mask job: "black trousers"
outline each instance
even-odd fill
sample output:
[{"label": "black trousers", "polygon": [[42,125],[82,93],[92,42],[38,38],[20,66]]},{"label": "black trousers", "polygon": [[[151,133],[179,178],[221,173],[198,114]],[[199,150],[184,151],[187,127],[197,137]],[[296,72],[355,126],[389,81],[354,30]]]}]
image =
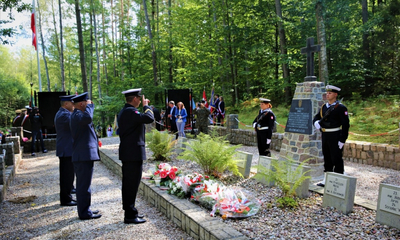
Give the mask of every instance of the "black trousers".
[{"label": "black trousers", "polygon": [[334,172],[342,174],[344,173],[344,163],[342,158],[343,148],[341,150],[338,145],[338,144],[340,136],[340,131],[335,131],[337,132],[331,132],[327,133],[327,132],[322,133],[322,149],[324,157],[324,172]]},{"label": "black trousers", "polygon": [[271,145],[266,143],[267,141],[268,131],[272,131],[269,129],[265,129],[267,130],[256,130],[257,136],[257,143],[259,154],[259,155],[264,156],[268,156],[270,152],[269,150],[270,146]]},{"label": "black trousers", "polygon": [[125,218],[129,219],[137,217],[138,213],[137,209],[135,207],[135,203],[137,194],[141,180],[142,176],[142,169],[143,161],[122,161],[122,198],[123,210],[125,210]]},{"label": "black trousers", "polygon": [[171,119],[173,120],[170,120],[171,128],[171,133],[175,133],[178,132],[178,131],[175,119]]},{"label": "black trousers", "polygon": [[77,204],[78,214],[79,218],[83,219],[90,218],[93,214],[90,209],[91,201],[91,189],[90,187],[92,179],[94,162],[92,161],[78,161],[73,163],[76,176],[76,190]]},{"label": "black trousers", "polygon": [[74,166],[72,162],[72,157],[59,157],[59,171],[60,191],[60,200],[61,204],[64,204],[69,202],[72,200],[71,191],[73,187],[74,176],[75,176],[74,170]]}]

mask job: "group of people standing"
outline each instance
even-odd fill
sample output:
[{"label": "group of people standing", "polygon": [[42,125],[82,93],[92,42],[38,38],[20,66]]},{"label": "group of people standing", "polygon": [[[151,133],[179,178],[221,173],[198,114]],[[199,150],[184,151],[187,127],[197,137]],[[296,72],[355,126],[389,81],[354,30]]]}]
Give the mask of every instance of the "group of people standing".
[{"label": "group of people standing", "polygon": [[[94,167],[94,162],[100,160],[98,139],[93,122],[94,103],[88,99],[87,91],[84,94],[76,95],[60,96],[61,106],[55,117],[55,124],[57,132],[57,144],[56,154],[59,158],[60,178],[60,198],[61,206],[77,206],[78,212],[78,216],[81,220],[96,219],[102,216],[99,211],[91,209],[91,184]],[[144,215],[139,213],[135,206],[136,197],[142,174],[142,166],[143,162],[146,158],[145,147],[145,124],[154,122],[154,117],[153,113],[148,105],[150,101],[141,95],[141,89],[131,89],[126,91],[122,92],[125,96],[126,103],[118,115],[118,121],[120,142],[119,151],[119,158],[122,162],[122,196],[123,208],[125,212],[124,223],[130,223],[137,224],[146,222]],[[72,198],[74,175],[76,176],[76,201]],[[141,102],[141,98],[143,103],[143,113],[139,112],[138,108]]]},{"label": "group of people standing", "polygon": [[41,149],[44,154],[48,152],[44,145],[42,128],[43,122],[43,118],[40,113],[39,108],[35,107],[32,108],[28,106],[26,107],[28,108],[20,110],[16,110],[17,116],[13,120],[13,127],[23,127],[24,131],[24,136],[29,136],[23,139],[29,140],[27,139],[32,137],[31,144],[31,155],[34,156],[37,154],[35,153],[36,147],[36,139],[40,140]]}]

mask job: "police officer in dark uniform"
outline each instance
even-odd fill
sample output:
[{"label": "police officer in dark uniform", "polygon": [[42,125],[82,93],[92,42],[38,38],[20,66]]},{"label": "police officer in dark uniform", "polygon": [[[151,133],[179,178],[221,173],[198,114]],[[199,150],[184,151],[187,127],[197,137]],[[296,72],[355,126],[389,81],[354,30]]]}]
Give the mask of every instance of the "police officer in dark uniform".
[{"label": "police officer in dark uniform", "polygon": [[70,125],[70,120],[71,114],[74,109],[74,105],[71,99],[74,95],[70,95],[66,96],[60,96],[61,107],[55,116],[54,121],[55,126],[57,134],[56,143],[56,154],[59,158],[59,166],[60,196],[60,200],[61,206],[76,206],[77,202],[72,199],[71,193],[73,189],[74,173],[74,166],[72,162],[72,146],[73,142],[71,134]]},{"label": "police officer in dark uniform", "polygon": [[269,149],[272,137],[272,133],[274,128],[275,120],[275,116],[271,109],[272,105],[270,104],[270,100],[265,98],[259,98],[260,102],[260,110],[258,115],[253,122],[253,127],[255,128],[257,135],[257,140],[259,155],[268,156],[272,155],[271,154]]},{"label": "police officer in dark uniform", "polygon": [[[342,174],[344,173],[344,163],[342,158],[343,148],[345,142],[348,136],[349,127],[350,127],[347,109],[344,105],[337,101],[338,94],[341,89],[332,85],[326,85],[326,98],[329,103],[324,104],[318,113],[314,117],[313,122],[316,129],[319,129],[322,133],[322,149],[324,157],[324,172],[334,172]],[[325,183],[325,176],[323,181],[317,184],[319,186],[324,187]]]},{"label": "police officer in dark uniform", "polygon": [[[135,207],[135,203],[138,190],[142,176],[142,165],[144,160],[146,160],[145,143],[145,125],[154,122],[154,115],[151,109],[148,105],[150,101],[141,95],[141,88],[136,89],[132,89],[122,92],[125,96],[126,101],[125,105],[118,115],[118,121],[120,142],[119,151],[119,158],[122,162],[122,201],[124,212],[124,223],[129,224],[139,224],[147,221],[143,219],[144,215],[138,213],[138,211]],[[139,112],[138,108],[142,99],[143,106],[143,113]]]},{"label": "police officer in dark uniform", "polygon": [[93,123],[94,104],[88,99],[87,92],[85,93],[75,96],[72,99],[74,103],[74,111],[71,115],[70,126],[73,140],[72,155],[72,161],[74,165],[74,169],[76,176],[76,191],[78,215],[81,220],[100,218],[102,214],[98,214],[98,211],[90,211],[91,199],[91,191],[90,187],[92,179],[94,161],[99,161],[100,159],[98,148],[98,142]]}]

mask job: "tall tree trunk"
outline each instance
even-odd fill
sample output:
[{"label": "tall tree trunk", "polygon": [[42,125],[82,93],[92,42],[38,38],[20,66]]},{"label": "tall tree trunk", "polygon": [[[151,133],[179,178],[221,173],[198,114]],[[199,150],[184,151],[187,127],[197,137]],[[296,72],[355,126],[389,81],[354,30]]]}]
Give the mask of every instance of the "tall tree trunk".
[{"label": "tall tree trunk", "polygon": [[[106,37],[105,24],[104,7],[104,2],[102,2],[103,9],[102,14],[102,28],[103,46],[103,69],[105,78],[105,82],[107,86],[108,85],[108,81],[107,66],[107,56],[105,52],[106,46],[105,35]],[[106,88],[106,95],[108,95],[108,88]]]},{"label": "tall tree trunk", "polygon": [[61,0],[59,0],[59,13],[60,21],[59,19],[60,29],[60,45],[61,49],[60,54],[60,59],[61,75],[61,79],[62,91],[65,91],[65,80],[64,63],[63,45],[63,32],[62,17],[62,13]]},{"label": "tall tree trunk", "polygon": [[147,9],[146,0],[143,0],[143,4],[145,15],[148,31],[149,37],[150,43],[151,41],[152,53],[152,58],[153,70],[153,74],[154,82],[155,86],[158,86],[157,73],[157,64],[156,57],[155,46],[153,41],[151,29],[150,22],[148,15]]},{"label": "tall tree trunk", "polygon": [[47,81],[48,90],[50,93],[51,89],[50,86],[50,82],[48,70],[46,57],[45,54],[45,47],[44,40],[42,32],[41,19],[41,12],[39,4],[39,0],[37,0],[38,18],[40,19],[38,19],[40,34],[42,45],[42,51],[45,67],[46,71]]},{"label": "tall tree trunk", "polygon": [[[100,72],[100,62],[98,46],[97,28],[97,26],[96,15],[94,6],[92,6],[93,21],[94,31],[95,49],[96,54],[97,70],[97,76],[98,88],[100,103],[101,105],[101,100],[102,96],[101,89]],[[93,5],[93,0],[91,0],[92,5]]]},{"label": "tall tree trunk", "polygon": [[169,54],[169,82],[172,83],[173,81],[173,64],[172,47],[173,49],[172,40],[172,22],[171,9],[172,5],[171,4],[171,0],[168,0],[168,7],[169,25],[169,39],[170,43]]},{"label": "tall tree trunk", "polygon": [[89,93],[91,100],[93,97],[93,40],[93,16],[92,11],[89,12],[90,24],[90,44],[88,54],[88,58],[90,62],[89,75]]},{"label": "tall tree trunk", "polygon": [[[113,63],[114,77],[116,77],[117,76],[116,71],[116,64],[115,53],[115,49],[114,28],[114,13],[113,0],[111,0],[111,23],[112,33],[111,31],[112,39],[112,49]],[[115,30],[116,32],[116,27]]]},{"label": "tall tree trunk", "polygon": [[275,0],[276,12],[276,13],[279,18],[278,25],[280,42],[281,54],[284,58],[284,60],[282,64],[283,76],[285,85],[284,90],[285,88],[285,102],[289,103],[292,96],[291,95],[291,89],[289,83],[290,79],[289,70],[287,63],[286,64],[287,58],[286,35],[283,27],[282,20],[283,22],[282,15],[281,4],[280,0]]},{"label": "tall tree trunk", "polygon": [[121,10],[120,15],[120,24],[119,28],[120,38],[120,45],[119,43],[120,49],[120,55],[121,65],[120,63],[121,68],[120,72],[121,80],[124,81],[124,57],[123,59],[124,53],[124,37],[123,26],[125,25],[124,22],[124,0],[121,0],[120,3]]},{"label": "tall tree trunk", "polygon": [[315,6],[316,11],[317,29],[317,33],[318,43],[321,47],[319,54],[319,77],[321,78],[318,80],[327,84],[329,79],[328,69],[327,56],[326,41],[326,37],[324,19],[325,10],[323,4],[324,6],[323,0],[319,0],[316,4],[316,8]]},{"label": "tall tree trunk", "polygon": [[[365,69],[364,77],[365,85],[365,90],[364,95],[365,97],[369,97],[372,93],[372,91],[374,84],[373,78],[371,76],[371,72],[372,68],[370,52],[369,35],[367,30],[364,30],[364,32],[362,37],[363,43],[362,41],[363,53],[365,65],[364,69]],[[362,3],[362,21],[364,26],[367,24],[368,20],[368,0],[362,0],[361,5]]]},{"label": "tall tree trunk", "polygon": [[82,25],[80,13],[79,0],[75,0],[75,9],[77,25],[78,35],[79,50],[80,58],[81,71],[82,79],[82,83],[83,91],[86,92],[88,91],[87,80],[86,72],[85,55],[84,47],[83,42]]}]

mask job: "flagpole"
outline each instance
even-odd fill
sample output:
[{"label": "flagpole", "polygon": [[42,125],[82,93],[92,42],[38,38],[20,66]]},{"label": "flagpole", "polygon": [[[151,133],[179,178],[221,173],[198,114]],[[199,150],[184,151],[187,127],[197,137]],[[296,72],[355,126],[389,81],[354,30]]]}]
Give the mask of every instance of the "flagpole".
[{"label": "flagpole", "polygon": [[37,21],[35,5],[35,0],[33,0],[33,5],[35,24],[35,29],[36,45],[37,58],[38,72],[39,88],[39,92],[43,91],[42,90],[41,79],[40,64],[39,55],[39,51],[37,33],[36,23]]}]

